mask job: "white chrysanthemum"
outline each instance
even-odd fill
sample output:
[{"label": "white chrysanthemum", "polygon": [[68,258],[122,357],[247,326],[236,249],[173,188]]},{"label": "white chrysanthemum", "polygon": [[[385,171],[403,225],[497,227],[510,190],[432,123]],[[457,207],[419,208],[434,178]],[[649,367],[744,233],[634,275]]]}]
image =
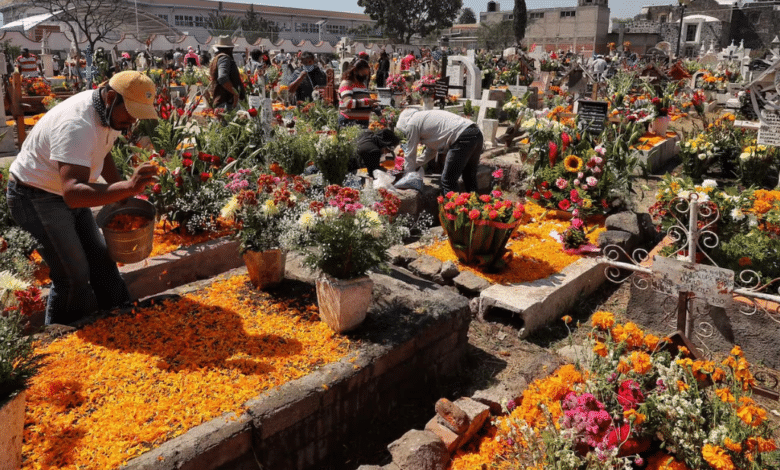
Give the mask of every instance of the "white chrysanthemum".
[{"label": "white chrysanthemum", "polygon": [[313,213],[309,211],[305,211],[300,217],[298,221],[299,226],[303,228],[308,230],[314,225],[315,217]]},{"label": "white chrysanthemum", "polygon": [[750,159],[751,157],[751,153],[747,152],[744,152],[740,154],[739,158],[741,161],[745,161]]},{"label": "white chrysanthemum", "polygon": [[731,217],[736,221],[740,221],[744,219],[745,215],[743,211],[739,207],[735,207],[730,213]]},{"label": "white chrysanthemum", "polygon": [[711,187],[713,188],[717,187],[717,183],[715,180],[711,179],[704,179],[702,183],[702,187],[707,188]]},{"label": "white chrysanthemum", "polygon": [[235,194],[228,202],[220,211],[220,216],[224,219],[230,221],[234,220],[237,211],[240,205],[238,201],[238,198]]},{"label": "white chrysanthemum", "polygon": [[274,201],[270,199],[265,201],[262,207],[262,212],[267,216],[273,216],[278,215],[280,211]]},{"label": "white chrysanthemum", "polygon": [[2,271],[0,274],[0,303],[2,303],[2,307],[10,307],[16,305],[16,299],[14,295],[14,292],[28,289],[30,285],[26,282],[16,277],[9,271]]},{"label": "white chrysanthemum", "polygon": [[753,214],[749,214],[748,217],[749,222],[748,223],[750,227],[754,227],[758,225],[758,221],[757,217]]},{"label": "white chrysanthemum", "polygon": [[333,219],[338,217],[339,211],[337,207],[329,206],[322,209],[321,208],[319,215],[325,219]]}]

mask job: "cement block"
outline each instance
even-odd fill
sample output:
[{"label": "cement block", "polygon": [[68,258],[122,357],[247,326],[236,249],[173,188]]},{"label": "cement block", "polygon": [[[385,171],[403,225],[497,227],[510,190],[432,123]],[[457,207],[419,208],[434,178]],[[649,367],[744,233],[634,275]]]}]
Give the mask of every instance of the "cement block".
[{"label": "cement block", "polygon": [[559,273],[544,279],[516,285],[493,285],[481,292],[478,319],[483,320],[490,308],[501,308],[522,316],[524,324],[521,336],[526,337],[534,331],[557,320],[581,298],[591,294],[605,281],[604,266],[592,258],[583,258],[565,268]]},{"label": "cement block", "polygon": [[[659,143],[649,150],[638,151],[640,160],[647,165],[649,172],[653,173],[664,166],[665,164],[679,153],[679,148],[680,136],[678,135],[673,138],[669,138]],[[640,170],[637,168],[637,175]]]}]

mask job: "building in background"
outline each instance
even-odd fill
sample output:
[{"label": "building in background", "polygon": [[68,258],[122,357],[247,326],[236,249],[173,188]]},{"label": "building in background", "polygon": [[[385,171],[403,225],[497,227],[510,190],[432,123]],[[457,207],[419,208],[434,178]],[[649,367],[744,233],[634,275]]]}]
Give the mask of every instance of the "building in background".
[{"label": "building in background", "polygon": [[[576,6],[555,8],[527,9],[528,18],[525,36],[522,45],[530,48],[535,43],[535,48],[550,52],[555,51],[570,51],[590,56],[597,53],[605,53],[607,49],[607,36],[609,31],[610,15],[608,0],[577,0]],[[511,10],[501,11],[500,6],[494,0],[487,3],[487,11],[479,13],[480,22],[493,23],[504,21],[513,21],[513,14]]]},{"label": "building in background", "polygon": [[[366,33],[377,34],[374,21],[367,15],[355,13],[317,10],[205,0],[139,0],[127,2],[128,6],[144,13],[154,15],[181,32],[194,37],[200,42],[205,42],[211,36],[206,27],[209,16],[213,14],[233,16],[240,20],[251,10],[259,17],[269,22],[278,28],[278,32],[263,32],[265,37],[275,42],[284,39],[297,43],[306,40],[316,44],[321,40],[334,44],[342,37],[353,37],[357,40],[365,40]],[[27,0],[0,0],[0,10],[6,24],[44,12],[34,9]],[[52,28],[53,25],[43,22],[35,28]],[[355,37],[354,31],[364,31],[360,36]]]}]

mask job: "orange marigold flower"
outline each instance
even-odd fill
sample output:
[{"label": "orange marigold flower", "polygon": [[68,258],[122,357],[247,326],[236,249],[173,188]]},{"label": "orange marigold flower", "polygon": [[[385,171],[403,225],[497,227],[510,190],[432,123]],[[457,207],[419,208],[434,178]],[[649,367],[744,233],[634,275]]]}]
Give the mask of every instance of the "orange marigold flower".
[{"label": "orange marigold flower", "polygon": [[602,357],[607,357],[608,353],[608,350],[606,344],[602,342],[597,342],[593,349],[593,352],[598,355]]},{"label": "orange marigold flower", "polygon": [[706,462],[710,464],[714,468],[718,470],[734,470],[735,468],[732,460],[725,450],[717,446],[714,446],[710,444],[706,444],[702,450],[702,455]]},{"label": "orange marigold flower", "polygon": [[647,349],[651,351],[653,351],[657,348],[659,343],[661,342],[660,338],[652,334],[647,334],[644,339],[644,344]]},{"label": "orange marigold flower", "polygon": [[571,316],[567,315],[563,317],[562,316],[562,320],[567,324],[571,323],[573,320]]},{"label": "orange marigold flower", "polygon": [[652,364],[650,356],[646,353],[641,351],[633,351],[630,357],[632,366],[634,371],[639,374],[644,374],[652,369]]},{"label": "orange marigold flower", "polygon": [[724,371],[720,368],[716,367],[713,372],[711,376],[712,380],[716,382],[719,382],[725,379],[725,371]]},{"label": "orange marigold flower", "polygon": [[594,326],[602,330],[606,330],[611,329],[615,322],[613,314],[609,312],[603,311],[599,311],[594,313],[592,320]]},{"label": "orange marigold flower", "polygon": [[777,445],[774,440],[770,439],[766,439],[761,437],[757,437],[758,447],[759,452],[771,452],[777,450]]},{"label": "orange marigold flower", "polygon": [[752,262],[751,258],[747,257],[740,257],[738,261],[739,266],[743,267],[752,265]]},{"label": "orange marigold flower", "polygon": [[722,388],[717,390],[716,388],[715,393],[723,402],[728,403],[735,403],[736,401],[734,396],[728,388]]},{"label": "orange marigold flower", "polygon": [[730,439],[731,438],[726,437],[724,441],[724,443],[725,447],[729,449],[731,451],[737,453],[741,453],[742,451],[742,446],[739,442],[735,442]]},{"label": "orange marigold flower", "polygon": [[730,352],[731,355],[739,357],[743,357],[743,353],[744,354],[740,346],[736,345],[735,345]]},{"label": "orange marigold flower", "polygon": [[623,374],[624,374],[628,373],[631,369],[630,365],[622,359],[621,358],[617,367],[617,371]]},{"label": "orange marigold flower", "polygon": [[683,462],[679,462],[670,455],[660,451],[648,458],[648,463],[647,470],[690,470]]},{"label": "orange marigold flower", "polygon": [[687,391],[689,388],[688,384],[683,381],[679,381],[678,379],[677,384],[679,392],[680,391]]},{"label": "orange marigold flower", "polygon": [[762,408],[757,406],[751,405],[745,405],[740,407],[737,411],[737,416],[746,424],[753,426],[758,426],[765,420],[766,416],[766,411]]},{"label": "orange marigold flower", "polygon": [[639,425],[646,421],[646,415],[640,413],[633,409],[628,410],[624,411],[624,419],[631,421],[635,425]]}]

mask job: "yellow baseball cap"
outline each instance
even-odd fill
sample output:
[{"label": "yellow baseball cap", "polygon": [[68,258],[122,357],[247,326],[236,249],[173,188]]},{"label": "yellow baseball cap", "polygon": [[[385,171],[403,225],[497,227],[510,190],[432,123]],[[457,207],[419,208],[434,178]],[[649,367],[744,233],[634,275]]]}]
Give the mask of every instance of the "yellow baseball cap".
[{"label": "yellow baseball cap", "polygon": [[123,98],[127,110],[130,115],[137,119],[159,119],[154,105],[156,88],[154,82],[147,76],[137,71],[123,71],[112,76],[108,83],[110,87],[119,93]]}]

